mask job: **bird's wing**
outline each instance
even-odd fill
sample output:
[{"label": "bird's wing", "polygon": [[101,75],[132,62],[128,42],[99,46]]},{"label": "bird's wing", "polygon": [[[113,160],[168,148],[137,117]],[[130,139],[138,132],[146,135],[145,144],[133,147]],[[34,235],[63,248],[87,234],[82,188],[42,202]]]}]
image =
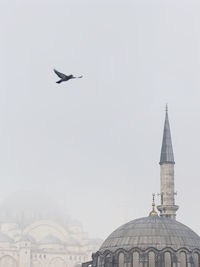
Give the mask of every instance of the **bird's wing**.
[{"label": "bird's wing", "polygon": [[62,79],[66,78],[67,76],[65,74],[61,73],[54,69],[54,71],[58,76],[59,77]]}]

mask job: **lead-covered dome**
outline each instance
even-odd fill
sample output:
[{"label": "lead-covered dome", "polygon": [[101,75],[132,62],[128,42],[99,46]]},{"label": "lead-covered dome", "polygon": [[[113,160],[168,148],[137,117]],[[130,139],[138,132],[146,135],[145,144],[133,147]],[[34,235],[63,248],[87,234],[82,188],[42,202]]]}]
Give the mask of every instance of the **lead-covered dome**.
[{"label": "lead-covered dome", "polygon": [[200,249],[200,237],[193,231],[188,227],[181,223],[174,220],[163,217],[155,216],[151,216],[147,217],[141,218],[128,222],[117,229],[105,240],[100,249],[100,252],[107,250],[114,252],[118,249],[125,249],[126,251],[135,248],[143,249],[154,248],[158,250],[161,250],[168,247],[177,250],[181,248],[185,248],[191,250],[196,249]]}]

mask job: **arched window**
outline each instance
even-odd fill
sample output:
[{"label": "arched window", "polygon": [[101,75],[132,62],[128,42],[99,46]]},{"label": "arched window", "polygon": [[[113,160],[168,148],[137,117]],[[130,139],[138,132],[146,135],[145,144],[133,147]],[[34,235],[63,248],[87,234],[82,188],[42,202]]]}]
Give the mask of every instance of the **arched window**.
[{"label": "arched window", "polygon": [[137,252],[133,252],[133,267],[139,267],[139,253]]},{"label": "arched window", "polygon": [[167,267],[171,267],[172,265],[171,258],[171,254],[169,252],[165,252],[164,255],[164,259],[165,265],[163,266]]},{"label": "arched window", "polygon": [[6,267],[4,266],[9,267],[17,267],[17,262],[14,260],[16,259],[14,259],[10,256],[3,256],[0,260],[0,267]]},{"label": "arched window", "polygon": [[149,252],[148,256],[149,260],[149,267],[155,267],[155,253],[153,252]]},{"label": "arched window", "polygon": [[185,252],[181,252],[180,255],[180,266],[183,267],[187,267],[186,256]]},{"label": "arched window", "polygon": [[99,254],[97,261],[97,266],[100,267],[102,266],[102,258]]},{"label": "arched window", "polygon": [[124,253],[121,252],[118,257],[118,264],[119,262],[118,267],[124,267]]},{"label": "arched window", "polygon": [[112,263],[111,255],[109,254],[107,254],[105,258],[105,267],[111,267]]},{"label": "arched window", "polygon": [[195,267],[199,267],[200,262],[199,261],[199,257],[198,253],[194,253],[194,265]]}]

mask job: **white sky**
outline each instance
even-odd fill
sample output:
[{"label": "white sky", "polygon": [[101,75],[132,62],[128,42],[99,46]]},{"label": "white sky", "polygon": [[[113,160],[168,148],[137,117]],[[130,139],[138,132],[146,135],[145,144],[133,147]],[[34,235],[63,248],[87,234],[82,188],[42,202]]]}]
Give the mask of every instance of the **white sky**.
[{"label": "white sky", "polygon": [[[200,214],[199,210],[200,196],[199,192],[200,184],[199,163],[200,133],[200,1],[168,0],[134,0],[130,1],[120,0],[37,0],[33,1],[23,0],[0,0],[0,71],[1,75],[0,90],[0,203],[13,192],[20,190],[40,191],[52,195],[73,218],[82,221],[85,230],[92,236],[104,238],[120,224],[120,206],[124,205],[128,220],[149,215],[151,208],[152,192],[159,192],[159,161],[163,128],[165,103],[169,104],[169,115],[175,159],[175,182],[178,193],[176,203],[180,206],[177,219],[190,227],[200,235]],[[58,77],[52,72],[53,67],[67,74],[84,75],[83,79],[74,80],[59,85],[55,83]]]}]

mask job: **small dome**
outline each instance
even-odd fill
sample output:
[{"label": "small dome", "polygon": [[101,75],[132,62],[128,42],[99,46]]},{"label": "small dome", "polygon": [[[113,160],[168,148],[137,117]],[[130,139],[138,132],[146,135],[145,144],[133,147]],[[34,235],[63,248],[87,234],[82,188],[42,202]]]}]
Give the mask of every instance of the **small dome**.
[{"label": "small dome", "polygon": [[174,220],[163,217],[155,216],[150,216],[131,221],[123,225],[117,229],[105,240],[100,249],[101,253],[106,250],[115,251],[120,248],[127,250],[134,248],[146,249],[152,247],[160,250],[167,247],[174,248],[172,249],[177,250],[183,247],[191,250],[197,248],[195,249],[200,249],[200,237],[194,232],[189,228],[181,223]]}]

